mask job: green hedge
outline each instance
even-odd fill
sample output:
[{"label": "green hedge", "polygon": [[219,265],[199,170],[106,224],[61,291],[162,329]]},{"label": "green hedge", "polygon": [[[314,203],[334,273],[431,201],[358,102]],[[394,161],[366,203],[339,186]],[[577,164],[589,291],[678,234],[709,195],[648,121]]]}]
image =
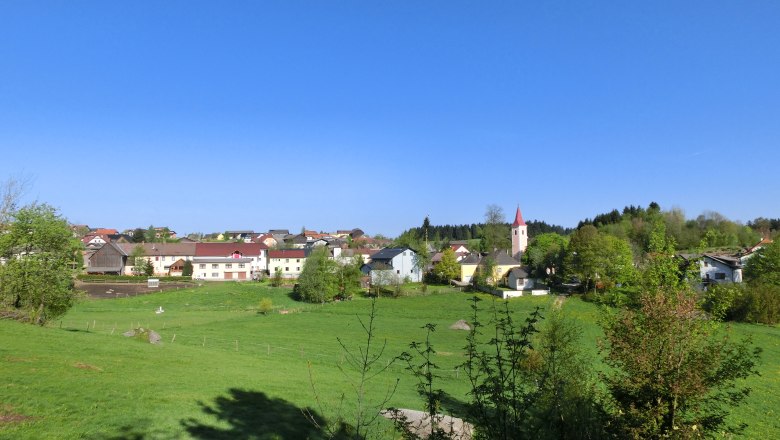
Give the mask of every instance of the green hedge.
[{"label": "green hedge", "polygon": [[98,275],[78,274],[77,279],[85,282],[94,281],[110,282],[116,281],[142,283],[146,283],[148,278],[153,278],[158,279],[162,282],[188,282],[192,280],[192,276],[153,276],[149,277],[145,276],[117,275]]}]

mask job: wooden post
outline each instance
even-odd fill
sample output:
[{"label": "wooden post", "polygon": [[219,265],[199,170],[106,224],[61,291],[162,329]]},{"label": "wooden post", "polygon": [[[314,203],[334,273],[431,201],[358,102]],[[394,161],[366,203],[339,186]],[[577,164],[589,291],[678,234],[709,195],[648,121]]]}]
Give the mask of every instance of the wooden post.
[{"label": "wooden post", "polygon": [[171,342],[172,344],[175,340],[176,336],[175,332],[172,338]]},{"label": "wooden post", "polygon": [[203,338],[203,342],[202,346],[205,347],[206,339],[205,335]]},{"label": "wooden post", "polygon": [[96,320],[93,320],[93,322],[92,329],[94,330],[96,326]]},{"label": "wooden post", "polygon": [[112,328],[111,333],[112,336],[115,330],[115,328]]}]

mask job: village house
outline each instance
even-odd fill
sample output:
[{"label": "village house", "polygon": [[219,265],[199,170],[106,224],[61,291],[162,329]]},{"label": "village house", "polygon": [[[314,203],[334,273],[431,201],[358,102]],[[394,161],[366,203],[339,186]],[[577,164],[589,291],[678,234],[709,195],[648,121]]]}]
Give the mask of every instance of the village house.
[{"label": "village house", "polygon": [[286,249],[282,250],[268,250],[268,272],[272,277],[278,272],[285,278],[297,278],[301,273],[306,260],[310,252],[310,249]]},{"label": "village house", "polygon": [[382,280],[392,279],[402,282],[406,280],[413,282],[418,282],[422,281],[422,273],[416,265],[416,253],[412,250],[408,248],[385,248],[374,254],[371,258],[371,262],[363,266],[362,271],[371,277],[372,283],[376,283]]},{"label": "village house", "polygon": [[[142,250],[144,258],[151,263],[154,269],[154,274],[158,276],[174,276],[181,275],[181,271],[184,261],[191,261],[195,256],[196,243],[119,243],[118,245],[128,257],[134,255],[136,249]],[[134,262],[128,261],[122,274],[129,275],[133,274]]]},{"label": "village house", "polygon": [[[193,261],[195,273],[199,278],[204,273],[208,276],[204,279],[251,279],[258,276],[267,270],[267,257],[268,247],[261,243],[215,243],[195,243],[195,257]],[[228,261],[223,259],[232,259],[235,261]]]}]

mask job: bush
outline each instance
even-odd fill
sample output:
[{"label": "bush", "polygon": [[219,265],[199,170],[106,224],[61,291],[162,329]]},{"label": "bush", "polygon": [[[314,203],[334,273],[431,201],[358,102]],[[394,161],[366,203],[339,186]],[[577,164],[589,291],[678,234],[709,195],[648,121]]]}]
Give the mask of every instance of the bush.
[{"label": "bush", "polygon": [[773,325],[780,322],[780,286],[764,284],[719,284],[709,288],[704,297],[702,308],[716,318],[722,320]]},{"label": "bush", "polygon": [[273,311],[273,304],[271,299],[269,298],[262,298],[259,303],[258,312],[263,314],[266,315],[270,312]]}]

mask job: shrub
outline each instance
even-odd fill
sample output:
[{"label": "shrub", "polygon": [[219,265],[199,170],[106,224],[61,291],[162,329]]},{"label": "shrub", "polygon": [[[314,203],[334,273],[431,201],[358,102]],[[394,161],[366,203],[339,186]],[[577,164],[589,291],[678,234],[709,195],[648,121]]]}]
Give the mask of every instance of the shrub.
[{"label": "shrub", "polygon": [[258,311],[263,314],[266,315],[273,310],[273,304],[271,299],[269,298],[262,298],[259,303]]}]

